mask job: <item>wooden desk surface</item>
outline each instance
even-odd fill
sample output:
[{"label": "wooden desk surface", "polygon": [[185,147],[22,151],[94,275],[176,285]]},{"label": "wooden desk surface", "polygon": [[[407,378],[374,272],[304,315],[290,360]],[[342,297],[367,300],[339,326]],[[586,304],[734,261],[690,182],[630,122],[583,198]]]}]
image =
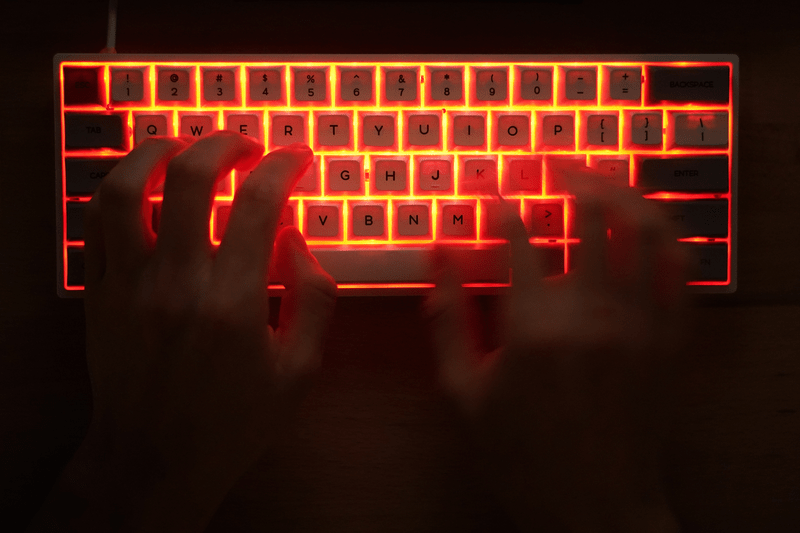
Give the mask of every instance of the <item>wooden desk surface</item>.
[{"label": "wooden desk surface", "polygon": [[[495,2],[492,9],[474,4],[389,3],[380,8],[340,3],[293,4],[233,0],[221,11],[210,2],[162,5],[154,2],[120,3],[118,50],[128,52],[347,52],[684,53],[737,53],[741,60],[740,183],[740,292],[732,298],[719,298],[695,309],[696,341],[675,398],[683,413],[667,445],[668,482],[674,505],[688,532],[800,531],[800,386],[798,273],[800,269],[800,134],[798,9],[754,4],[734,10],[725,3],[646,6],[587,2],[570,5]],[[233,490],[212,523],[212,531],[363,531],[463,531],[510,530],[501,513],[471,468],[470,455],[449,408],[437,390],[430,344],[418,315],[418,298],[341,299],[319,382],[305,404],[294,431],[271,460],[261,462]],[[3,173],[0,197],[3,242],[0,269],[0,529],[15,531],[27,520],[82,437],[89,419],[91,402],[84,359],[82,302],[55,297],[51,56],[57,52],[99,51],[105,40],[105,2],[96,1],[69,8],[7,7],[2,21],[3,81],[8,97],[1,106]],[[460,22],[449,22],[446,15],[458,12]],[[294,24],[276,24],[287,17]]]}]

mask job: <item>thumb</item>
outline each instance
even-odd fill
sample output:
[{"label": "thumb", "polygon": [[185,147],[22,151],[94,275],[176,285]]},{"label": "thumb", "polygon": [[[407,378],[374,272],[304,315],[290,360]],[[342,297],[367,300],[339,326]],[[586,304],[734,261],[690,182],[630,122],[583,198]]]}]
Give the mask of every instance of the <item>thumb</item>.
[{"label": "thumb", "polygon": [[286,295],[282,298],[278,327],[278,336],[281,347],[281,359],[278,365],[286,376],[299,378],[316,370],[321,362],[324,340],[334,312],[336,296],[336,284],[332,277],[324,271],[315,258],[310,252],[302,236],[295,227],[288,227],[279,234],[276,240],[276,262],[275,266],[278,276],[286,288]]},{"label": "thumb", "polygon": [[453,262],[443,248],[438,247],[433,250],[432,273],[435,287],[425,303],[425,312],[431,324],[436,355],[439,363],[440,378],[444,388],[467,413],[473,412],[480,399],[480,375],[476,342],[472,334],[477,323],[474,317],[475,311],[471,301],[460,282]]}]

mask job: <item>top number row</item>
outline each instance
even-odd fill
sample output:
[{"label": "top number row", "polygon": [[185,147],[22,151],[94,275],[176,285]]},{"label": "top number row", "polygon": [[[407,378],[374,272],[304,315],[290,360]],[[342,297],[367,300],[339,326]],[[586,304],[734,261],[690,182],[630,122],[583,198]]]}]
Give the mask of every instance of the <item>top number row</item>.
[{"label": "top number row", "polygon": [[[64,105],[109,105],[143,107],[154,105],[187,107],[206,106],[238,107],[245,106],[306,106],[321,107],[337,105],[356,106],[431,106],[580,105],[640,105],[644,92],[645,103],[702,101],[726,103],[728,94],[728,71],[719,67],[656,67],[626,66],[567,65],[563,66],[380,66],[245,66],[110,65],[108,78],[102,66],[63,66]],[[673,91],[663,94],[667,88],[674,89],[675,84],[667,81],[677,77],[710,78],[704,85],[712,91],[680,95]],[[105,80],[110,78],[110,89],[106,89]]]}]

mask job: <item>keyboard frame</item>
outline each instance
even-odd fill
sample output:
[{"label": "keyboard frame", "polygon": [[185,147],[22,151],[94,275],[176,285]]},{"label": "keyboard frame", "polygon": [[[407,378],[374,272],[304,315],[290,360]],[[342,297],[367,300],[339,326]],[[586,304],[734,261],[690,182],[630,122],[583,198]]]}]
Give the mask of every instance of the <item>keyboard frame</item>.
[{"label": "keyboard frame", "polygon": [[[171,62],[206,63],[257,63],[268,62],[291,63],[403,63],[409,64],[454,63],[588,63],[600,64],[634,62],[639,63],[671,63],[682,62],[727,63],[731,69],[729,106],[733,109],[730,121],[730,188],[728,193],[729,205],[729,283],[713,285],[686,285],[689,292],[705,294],[728,294],[737,291],[738,275],[738,134],[739,110],[739,57],[734,54],[240,54],[144,54],[60,53],[53,56],[54,94],[56,213],[57,293],[62,298],[82,297],[83,290],[67,290],[65,266],[67,253],[65,242],[64,213],[66,196],[63,186],[64,165],[63,98],[61,90],[61,64],[67,62],[91,62],[114,63],[136,62],[165,63]],[[409,287],[363,287],[340,290],[340,295],[363,296],[424,294],[431,288],[431,284],[415,284]],[[467,286],[470,292],[480,294],[495,294],[505,291],[505,286],[478,286]],[[270,286],[270,294],[280,295],[284,289]],[[537,106],[530,106],[533,111]]]}]

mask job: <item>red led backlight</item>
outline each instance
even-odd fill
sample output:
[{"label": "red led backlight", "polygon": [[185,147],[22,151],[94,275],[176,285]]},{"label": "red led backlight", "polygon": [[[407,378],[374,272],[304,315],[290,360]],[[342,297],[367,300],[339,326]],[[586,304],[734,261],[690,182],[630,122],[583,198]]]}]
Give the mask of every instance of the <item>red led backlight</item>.
[{"label": "red led backlight", "polygon": [[[737,106],[738,62],[736,56],[656,57],[471,56],[386,58],[361,56],[315,57],[126,56],[115,55],[59,55],[55,61],[59,214],[59,294],[68,295],[82,291],[82,208],[113,164],[149,135],[199,137],[224,128],[251,136],[263,143],[267,151],[299,141],[313,147],[315,162],[293,192],[280,224],[297,226],[322,264],[335,277],[343,294],[395,294],[424,292],[430,285],[425,264],[432,245],[439,242],[456,246],[468,268],[468,286],[478,292],[496,292],[510,283],[506,246],[499,232],[492,199],[498,192],[518,207],[534,244],[545,253],[548,275],[570,271],[570,254],[579,243],[574,226],[574,197],[556,177],[560,169],[576,164],[589,165],[614,184],[641,188],[645,197],[663,205],[680,230],[680,241],[695,253],[697,272],[690,285],[706,293],[735,291]],[[234,172],[220,180],[209,225],[209,239],[218,245],[241,176]],[[712,80],[706,93],[683,80]],[[151,196],[157,219],[161,193]]]}]

